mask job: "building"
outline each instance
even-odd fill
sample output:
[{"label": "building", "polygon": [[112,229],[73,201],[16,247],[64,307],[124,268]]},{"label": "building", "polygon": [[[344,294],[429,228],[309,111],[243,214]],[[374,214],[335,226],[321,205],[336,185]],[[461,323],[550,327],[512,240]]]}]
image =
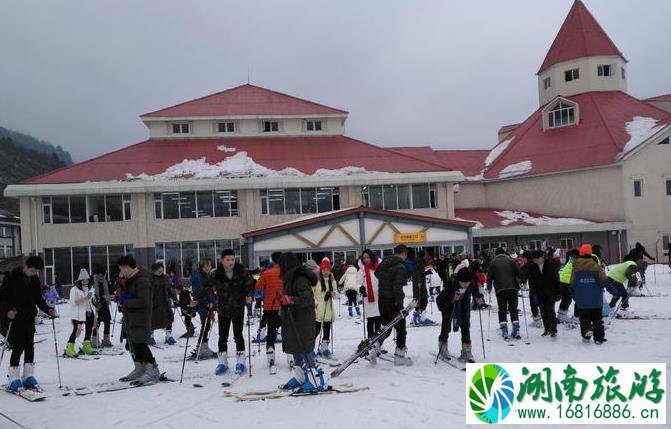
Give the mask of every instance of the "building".
[{"label": "building", "polygon": [[0,209],[0,261],[17,256],[21,255],[21,241],[20,218],[14,214],[6,210]]}]

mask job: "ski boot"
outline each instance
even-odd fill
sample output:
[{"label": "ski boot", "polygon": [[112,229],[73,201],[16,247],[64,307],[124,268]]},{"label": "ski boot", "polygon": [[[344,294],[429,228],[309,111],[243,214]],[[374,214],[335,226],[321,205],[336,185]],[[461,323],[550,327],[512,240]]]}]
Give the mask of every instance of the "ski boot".
[{"label": "ski boot", "polygon": [[588,331],[583,334],[582,335],[582,339],[584,343],[588,343],[591,341],[592,337],[592,331]]},{"label": "ski boot", "polygon": [[166,330],[165,337],[165,343],[169,345],[175,345],[176,343],[176,341],[172,334],[172,331],[170,330]]},{"label": "ski boot", "polygon": [[475,361],[474,357],[471,350],[471,344],[469,343],[463,343],[462,345],[462,349],[461,354],[459,358],[460,361],[466,363],[474,363]]},{"label": "ski boot", "polygon": [[100,343],[99,338],[96,333],[96,335],[92,335],[91,340],[91,342],[90,340],[93,349],[97,349],[100,348]]},{"label": "ski boot", "polygon": [[368,355],[368,359],[372,366],[376,365],[377,361],[377,357],[379,356],[380,352],[380,346],[378,342],[376,342],[370,349]]},{"label": "ski boot", "polygon": [[243,351],[237,351],[236,354],[236,359],[235,374],[238,375],[242,374],[246,371],[245,360],[245,352]]},{"label": "ski boot", "polygon": [[257,335],[252,340],[253,343],[262,343],[266,341],[266,336],[264,333],[264,329],[259,328],[257,331]]},{"label": "ski boot", "polygon": [[560,308],[557,313],[557,319],[558,323],[563,323],[567,322],[568,318],[567,311],[565,310],[561,310]]},{"label": "ski boot", "polygon": [[329,349],[330,341],[328,340],[323,340],[320,345],[318,349],[318,353],[316,353],[320,356],[322,356],[327,359],[332,359],[332,353]]},{"label": "ski boot", "polygon": [[34,376],[34,369],[35,363],[24,363],[23,377],[22,382],[25,389],[39,390],[40,388],[37,380]]},{"label": "ski boot", "polygon": [[135,367],[133,371],[126,376],[120,378],[119,381],[125,382],[129,382],[137,380],[143,375],[145,371],[145,365],[139,362],[134,362]]},{"label": "ski boot", "polygon": [[355,308],[356,313],[359,318],[361,317],[361,311],[359,306],[357,305]]},{"label": "ski boot", "polygon": [[350,320],[353,316],[353,308],[350,304],[350,306],[348,306],[348,317]]},{"label": "ski boot", "polygon": [[421,323],[421,314],[419,310],[415,310],[413,313],[413,318],[411,323],[414,325],[420,325]]},{"label": "ski boot", "polygon": [[276,335],[276,338],[275,343],[281,343],[282,341],[282,336],[279,330],[278,331]]},{"label": "ski boot", "polygon": [[273,347],[271,347],[266,350],[266,355],[270,374],[273,375],[277,373],[277,367],[275,363],[275,352]]},{"label": "ski boot", "polygon": [[67,343],[65,349],[65,353],[64,351],[65,356],[70,358],[74,358],[78,356],[78,354],[75,350],[75,346],[74,343]]},{"label": "ski boot", "polygon": [[434,322],[426,316],[424,312],[420,313],[420,320],[419,324],[422,326],[429,326],[434,324]]},{"label": "ski boot", "polygon": [[291,379],[288,382],[281,386],[281,389],[286,390],[293,390],[299,388],[304,383],[306,379],[305,374],[302,368],[296,367],[292,365],[291,367],[291,371],[293,375]]},{"label": "ski boot", "polygon": [[151,335],[148,341],[148,344],[151,346],[156,345],[156,341],[153,335]]},{"label": "ski boot", "polygon": [[394,365],[397,366],[412,366],[413,363],[410,357],[407,356],[407,348],[400,349],[402,348],[397,347],[395,351],[394,360]]},{"label": "ski boot", "polygon": [[215,369],[215,375],[223,375],[228,371],[227,356],[227,352],[220,352],[218,355],[218,364]]},{"label": "ski boot", "polygon": [[93,348],[90,340],[84,340],[80,349],[80,353],[86,355],[91,355],[95,354],[95,350]]},{"label": "ski boot", "polygon": [[141,386],[152,385],[158,383],[161,375],[157,363],[144,363],[144,373],[136,380],[131,383],[136,386]]},{"label": "ski boot", "polygon": [[447,361],[451,360],[448,349],[448,345],[447,341],[440,341],[439,339],[439,354],[438,352],[437,358],[443,361]]},{"label": "ski boot", "polygon": [[543,326],[542,321],[542,319],[540,315],[536,316],[533,316],[533,320],[531,324],[531,326],[536,328],[540,328]]},{"label": "ski boot", "polygon": [[512,324],[512,328],[511,337],[514,339],[521,339],[520,332],[520,325],[519,321],[513,321]]},{"label": "ski boot", "polygon": [[9,383],[7,386],[7,389],[12,392],[17,392],[23,388],[23,385],[20,376],[20,369],[17,365],[16,367],[10,367],[8,375]]},{"label": "ski boot", "polygon": [[110,340],[110,336],[109,334],[105,334],[103,339],[102,346],[104,348],[109,348],[113,347],[113,345]]},{"label": "ski boot", "polygon": [[510,338],[508,333],[508,329],[507,322],[501,322],[500,325],[500,331],[503,339],[505,340],[509,340]]}]

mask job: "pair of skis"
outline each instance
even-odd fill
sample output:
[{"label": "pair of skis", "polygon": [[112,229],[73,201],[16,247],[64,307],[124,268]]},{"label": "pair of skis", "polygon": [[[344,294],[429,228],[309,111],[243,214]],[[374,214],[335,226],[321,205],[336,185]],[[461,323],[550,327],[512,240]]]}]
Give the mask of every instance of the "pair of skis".
[{"label": "pair of skis", "polygon": [[6,392],[22,398],[27,400],[30,402],[36,402],[41,401],[47,398],[47,396],[41,388],[37,389],[28,389],[22,388],[17,391],[13,391],[6,388],[5,389]]},{"label": "pair of skis", "polygon": [[293,390],[276,389],[264,391],[254,391],[242,393],[239,393],[226,390],[224,392],[227,397],[233,398],[239,401],[259,401],[273,399],[278,399],[290,397],[318,396],[331,394],[359,392],[369,390],[369,387],[354,387],[350,384],[345,384],[341,385],[329,386],[324,390],[311,392],[303,392],[297,389]]},{"label": "pair of skis", "polygon": [[140,384],[133,384],[130,382],[115,381],[96,384],[89,386],[85,386],[73,388],[66,388],[66,392],[61,395],[63,396],[69,396],[73,395],[78,396],[83,396],[98,393],[104,393],[143,387],[150,386],[157,384],[175,382],[176,380],[166,377],[165,373],[161,373],[158,383]]}]

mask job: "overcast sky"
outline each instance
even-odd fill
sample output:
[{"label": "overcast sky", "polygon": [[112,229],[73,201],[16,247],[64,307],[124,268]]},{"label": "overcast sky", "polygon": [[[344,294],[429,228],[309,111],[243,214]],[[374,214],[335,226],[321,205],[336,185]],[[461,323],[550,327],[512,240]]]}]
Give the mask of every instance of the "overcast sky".
[{"label": "overcast sky", "polygon": [[[347,135],[384,146],[429,145],[439,148],[490,148],[496,143],[496,132],[500,125],[522,121],[538,106],[535,75],[573,0],[371,1],[180,1],[176,0],[146,1],[36,1],[21,0],[0,4],[0,125],[34,135],[66,148],[77,162],[143,140],[149,135],[137,115],[245,83],[249,69],[251,83],[348,110]],[[640,98],[671,92],[671,0],[585,0],[586,4],[629,61],[629,93]]]}]

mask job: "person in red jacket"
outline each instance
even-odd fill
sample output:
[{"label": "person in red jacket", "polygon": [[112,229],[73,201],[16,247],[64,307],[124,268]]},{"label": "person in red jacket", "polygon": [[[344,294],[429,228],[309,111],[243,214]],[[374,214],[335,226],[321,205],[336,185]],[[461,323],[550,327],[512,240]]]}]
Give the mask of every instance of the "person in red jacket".
[{"label": "person in red jacket", "polygon": [[281,306],[279,301],[279,297],[283,292],[284,285],[280,273],[279,260],[281,256],[281,252],[274,252],[271,256],[273,266],[263,271],[255,286],[255,290],[263,294],[263,317],[267,323],[266,352],[269,368],[271,373],[275,373],[276,369],[275,362],[275,354],[274,350],[277,332],[277,330],[282,324],[278,312]]}]

